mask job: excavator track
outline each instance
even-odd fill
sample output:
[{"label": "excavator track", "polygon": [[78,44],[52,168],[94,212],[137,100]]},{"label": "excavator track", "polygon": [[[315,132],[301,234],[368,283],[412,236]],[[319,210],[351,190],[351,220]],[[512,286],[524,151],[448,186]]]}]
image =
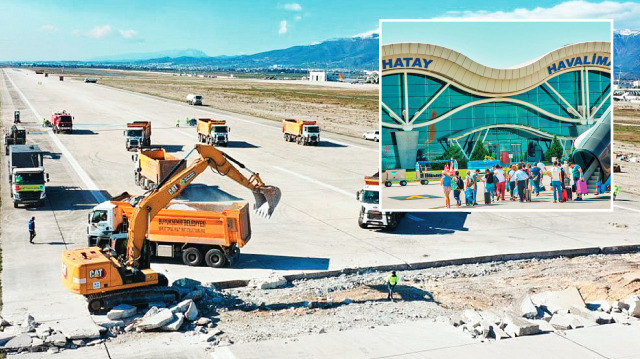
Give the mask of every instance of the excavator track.
[{"label": "excavator track", "polygon": [[120,304],[127,304],[136,306],[145,305],[151,302],[159,302],[172,303],[178,301],[180,294],[176,289],[165,286],[152,286],[150,287],[145,287],[122,290],[110,293],[105,293],[90,295],[86,296],[88,303],[88,309],[91,314],[98,312],[107,311]]}]

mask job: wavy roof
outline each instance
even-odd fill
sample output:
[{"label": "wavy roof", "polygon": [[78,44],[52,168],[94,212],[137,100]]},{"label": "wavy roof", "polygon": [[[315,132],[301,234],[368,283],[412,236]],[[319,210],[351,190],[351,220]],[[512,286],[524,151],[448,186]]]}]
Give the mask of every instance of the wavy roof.
[{"label": "wavy roof", "polygon": [[395,43],[382,46],[382,60],[401,57],[423,57],[433,61],[427,69],[415,68],[396,68],[383,70],[383,75],[407,71],[420,73],[433,74],[461,87],[479,94],[493,94],[510,95],[523,92],[539,85],[549,78],[558,74],[582,68],[595,69],[610,73],[611,69],[607,66],[592,64],[572,67],[549,74],[547,67],[568,59],[586,56],[590,62],[594,54],[607,57],[611,62],[611,42],[583,42],[562,47],[523,65],[517,68],[503,69],[498,69],[485,66],[472,60],[463,54],[441,46],[423,43]]}]

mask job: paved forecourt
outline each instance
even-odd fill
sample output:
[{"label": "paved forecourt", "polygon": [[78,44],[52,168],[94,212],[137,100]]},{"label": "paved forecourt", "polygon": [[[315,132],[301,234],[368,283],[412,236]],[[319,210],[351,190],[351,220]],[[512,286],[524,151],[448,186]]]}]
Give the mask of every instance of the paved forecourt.
[{"label": "paved forecourt", "polygon": [[[165,146],[178,157],[184,156],[197,141],[194,127],[175,128],[176,119],[190,117],[213,117],[227,120],[232,128],[229,148],[222,149],[260,174],[266,183],[279,186],[284,194],[281,203],[271,221],[252,215],[252,238],[235,267],[222,269],[183,266],[179,261],[165,261],[151,265],[172,280],[184,277],[205,281],[259,278],[272,272],[287,274],[383,265],[390,265],[511,253],[536,252],[640,244],[635,218],[640,210],[637,197],[631,197],[612,213],[508,213],[413,213],[406,216],[397,230],[392,233],[359,229],[357,225],[359,206],[354,194],[362,186],[363,176],[375,172],[377,165],[377,144],[328,133],[319,147],[304,147],[283,141],[279,123],[253,117],[198,107],[69,79],[61,81],[36,75],[30,70],[4,69],[0,78],[3,124],[10,125],[13,109],[19,109],[29,131],[28,140],[51,152],[44,162],[50,177],[47,206],[39,209],[12,208],[6,186],[2,190],[3,307],[3,315],[11,320],[21,319],[27,310],[39,321],[90,320],[83,297],[67,292],[59,282],[60,256],[64,249],[85,246],[87,213],[90,208],[103,199],[124,192],[143,194],[134,184],[131,154],[125,150],[122,131],[127,121],[153,120],[152,143]],[[62,109],[69,111],[75,118],[76,133],[55,135],[40,126],[42,118]],[[231,181],[206,171],[195,181],[253,201],[249,191]],[[38,235],[33,246],[27,243],[26,222],[35,214]],[[628,228],[613,227],[609,222],[628,223]]]}]

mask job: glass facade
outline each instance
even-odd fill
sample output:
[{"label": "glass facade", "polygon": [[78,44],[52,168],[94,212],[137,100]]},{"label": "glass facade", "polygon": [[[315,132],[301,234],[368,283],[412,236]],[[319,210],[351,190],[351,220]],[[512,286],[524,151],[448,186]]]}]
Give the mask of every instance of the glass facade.
[{"label": "glass facade", "polygon": [[[547,79],[548,84],[541,84],[530,90],[516,95],[498,98],[489,96],[485,97],[472,94],[451,84],[439,93],[446,86],[445,82],[434,77],[411,72],[386,75],[382,77],[381,100],[388,109],[383,106],[381,112],[383,127],[382,138],[382,169],[400,168],[394,133],[401,130],[384,127],[384,123],[399,124],[391,116],[390,111],[403,118],[414,119],[414,131],[419,131],[417,154],[418,160],[432,160],[441,155],[450,144],[458,144],[469,156],[478,140],[482,140],[489,152],[498,160],[503,152],[511,153],[514,160],[535,161],[550,147],[554,134],[564,143],[568,152],[571,148],[571,141],[587,130],[610,106],[610,74],[600,71],[577,69]],[[599,110],[591,115],[594,120],[590,125],[577,122],[566,122],[580,118],[555,94],[553,90],[578,112]],[[433,100],[427,109],[423,111],[423,107]],[[588,77],[588,89],[583,83]],[[433,124],[425,125],[430,120]]]}]

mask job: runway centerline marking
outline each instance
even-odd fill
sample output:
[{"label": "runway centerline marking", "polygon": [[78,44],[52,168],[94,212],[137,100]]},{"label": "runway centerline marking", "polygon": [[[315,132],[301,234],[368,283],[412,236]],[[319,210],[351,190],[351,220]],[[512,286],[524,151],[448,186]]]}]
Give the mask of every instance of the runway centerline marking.
[{"label": "runway centerline marking", "polygon": [[617,207],[621,209],[628,210],[636,212],[640,212],[640,209],[637,209],[624,206],[621,206],[617,204],[614,204],[614,207]]},{"label": "runway centerline marking", "polygon": [[[106,198],[103,196],[98,187],[80,165],[73,155],[71,153],[62,143],[59,139],[51,130],[46,131],[53,142],[67,160],[86,187],[98,203],[106,202]],[[36,117],[38,119],[43,118],[30,102],[24,94],[18,87],[4,69],[2,73],[4,73],[20,96]]]}]

